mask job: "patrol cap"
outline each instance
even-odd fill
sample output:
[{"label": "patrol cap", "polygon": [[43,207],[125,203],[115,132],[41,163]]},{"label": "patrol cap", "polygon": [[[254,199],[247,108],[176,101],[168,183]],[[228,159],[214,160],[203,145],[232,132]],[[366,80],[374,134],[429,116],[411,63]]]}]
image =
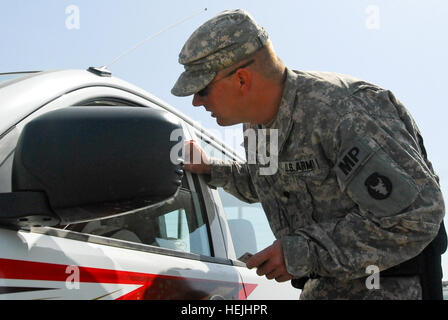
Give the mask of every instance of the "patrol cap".
[{"label": "patrol cap", "polygon": [[259,26],[249,14],[242,9],[224,11],[206,22],[195,31],[186,42],[179,55],[179,63],[184,65],[185,71],[182,73],[171,91],[174,96],[188,96],[196,93],[205,88],[214,78],[219,71],[235,64],[243,60],[266,44],[269,38],[267,33],[263,28]]}]

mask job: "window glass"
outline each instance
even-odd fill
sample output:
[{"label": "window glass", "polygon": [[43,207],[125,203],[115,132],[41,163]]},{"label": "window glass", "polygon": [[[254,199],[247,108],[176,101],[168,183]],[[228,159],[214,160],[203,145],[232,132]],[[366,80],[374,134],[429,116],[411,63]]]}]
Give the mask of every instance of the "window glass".
[{"label": "window glass", "polygon": [[184,252],[210,256],[211,254],[206,221],[199,205],[198,197],[196,193],[182,187],[174,198],[157,207],[153,207],[129,214],[117,217],[68,226],[66,229],[83,233],[140,243]]},{"label": "window glass", "polygon": [[[118,239],[165,248],[190,253],[211,256],[211,252],[206,221],[196,193],[190,190],[185,175],[181,187],[175,198],[157,207],[153,207],[123,216],[70,226],[64,228],[74,231]],[[136,103],[126,100],[114,98],[103,97],[84,101],[78,105],[87,106],[120,106],[127,105],[133,107],[142,107]]]},{"label": "window glass", "polygon": [[264,211],[260,203],[250,204],[243,202],[225,191],[221,188],[217,188],[227,217],[237,257],[241,256],[247,252],[254,253],[258,252],[271,245],[275,239]]},{"label": "window glass", "polygon": [[[190,190],[185,175],[180,190],[174,198],[157,207],[153,207],[130,214],[113,218],[59,227],[69,230],[118,239],[202,255],[211,256],[212,252],[209,240],[209,234],[205,212],[197,194]],[[15,127],[0,139],[0,192],[11,192],[11,176],[14,151],[21,130]],[[103,97],[96,99],[92,99],[86,102],[90,106],[114,106],[119,105],[140,106],[133,102],[120,99]],[[21,129],[27,121],[23,121],[20,126]]]},{"label": "window glass", "polygon": [[223,152],[219,150],[207,141],[201,139],[199,142],[200,145],[210,158],[212,158],[220,160],[234,160],[230,156]]},{"label": "window glass", "polygon": [[[258,252],[272,244],[275,239],[264,211],[260,203],[250,204],[242,201],[220,188],[217,189],[220,196],[229,225],[237,257],[239,257],[247,252],[254,253]],[[226,160],[233,160],[224,154],[216,148],[208,143],[201,140],[201,145],[210,157]]]}]

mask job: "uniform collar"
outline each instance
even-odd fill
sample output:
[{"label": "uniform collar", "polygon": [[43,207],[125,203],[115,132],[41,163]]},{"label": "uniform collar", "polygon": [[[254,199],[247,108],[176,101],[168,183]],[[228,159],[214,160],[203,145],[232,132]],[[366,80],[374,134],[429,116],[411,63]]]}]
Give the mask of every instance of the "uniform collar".
[{"label": "uniform collar", "polygon": [[260,125],[261,129],[275,129],[279,130],[278,135],[278,139],[279,152],[280,154],[286,141],[289,135],[292,128],[293,122],[293,113],[295,108],[295,104],[297,89],[297,83],[298,75],[294,72],[288,68],[286,68],[286,77],[284,89],[278,112],[273,121],[266,125]]}]

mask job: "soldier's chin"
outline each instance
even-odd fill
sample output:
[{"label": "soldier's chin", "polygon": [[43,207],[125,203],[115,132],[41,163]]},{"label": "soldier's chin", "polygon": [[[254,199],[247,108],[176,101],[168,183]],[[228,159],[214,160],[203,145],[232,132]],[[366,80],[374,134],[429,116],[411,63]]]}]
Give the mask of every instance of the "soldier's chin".
[{"label": "soldier's chin", "polygon": [[215,117],[216,119],[217,124],[221,126],[229,126],[232,124],[229,124],[229,122],[221,118],[217,117]]},{"label": "soldier's chin", "polygon": [[240,123],[241,122],[233,121],[228,119],[224,119],[215,115],[212,116],[217,119],[216,120],[216,121],[219,126],[230,126],[235,125]]}]

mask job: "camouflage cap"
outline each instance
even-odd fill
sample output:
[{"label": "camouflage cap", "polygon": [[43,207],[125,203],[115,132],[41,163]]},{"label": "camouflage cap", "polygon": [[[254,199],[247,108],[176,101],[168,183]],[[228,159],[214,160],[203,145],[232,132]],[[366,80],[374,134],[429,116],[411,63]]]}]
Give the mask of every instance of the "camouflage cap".
[{"label": "camouflage cap", "polygon": [[171,92],[176,96],[188,96],[196,93],[205,88],[214,78],[219,71],[233,65],[238,62],[243,60],[266,44],[269,38],[267,33],[263,28],[259,26],[249,14],[243,10],[237,10],[225,11],[212,18],[197,29],[186,42],[179,55],[179,63],[185,66],[185,70],[178,79]]}]

